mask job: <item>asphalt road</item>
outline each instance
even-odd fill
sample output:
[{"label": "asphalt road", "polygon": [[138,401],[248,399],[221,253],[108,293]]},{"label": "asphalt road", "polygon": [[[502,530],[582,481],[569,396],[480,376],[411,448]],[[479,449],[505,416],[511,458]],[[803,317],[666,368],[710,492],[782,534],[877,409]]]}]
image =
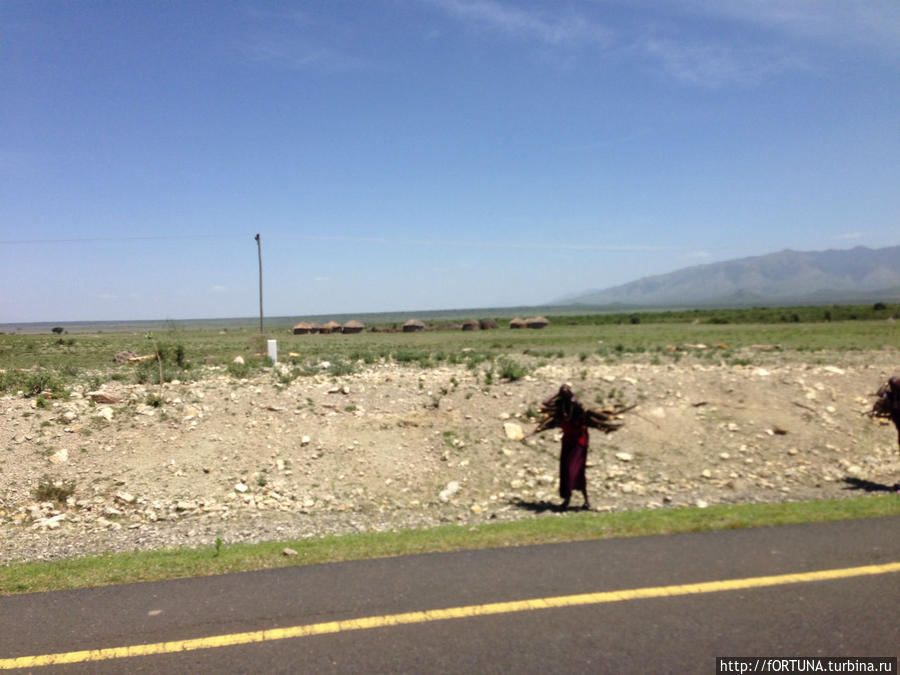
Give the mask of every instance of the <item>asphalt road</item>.
[{"label": "asphalt road", "polygon": [[630,599],[625,592],[612,600],[545,609],[513,607],[503,613],[455,618],[430,617],[404,625],[341,625],[336,632],[158,654],[28,668],[33,672],[304,673],[308,672],[421,673],[542,673],[565,672],[620,673],[714,673],[716,656],[897,656],[900,651],[900,570],[826,580],[807,580],[720,591],[702,583],[900,563],[900,517],[830,523],[460,552],[311,566],[212,577],[16,596],[0,597],[0,659],[180,641],[429,610],[700,583],[690,594],[679,590],[668,596]]}]

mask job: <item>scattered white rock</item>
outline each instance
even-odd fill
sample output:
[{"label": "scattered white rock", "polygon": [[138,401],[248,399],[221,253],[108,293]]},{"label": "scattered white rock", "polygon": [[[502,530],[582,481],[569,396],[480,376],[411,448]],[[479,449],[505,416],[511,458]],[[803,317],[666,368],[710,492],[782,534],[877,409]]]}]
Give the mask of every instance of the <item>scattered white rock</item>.
[{"label": "scattered white rock", "polygon": [[506,436],[509,440],[520,441],[524,439],[524,432],[520,424],[509,422],[504,423],[504,428]]},{"label": "scattered white rock", "polygon": [[33,528],[37,528],[54,530],[59,528],[62,521],[66,519],[66,514],[62,513],[36,522]]},{"label": "scattered white rock", "polygon": [[440,501],[447,503],[460,489],[460,484],[456,481],[450,481],[440,493],[439,496]]}]

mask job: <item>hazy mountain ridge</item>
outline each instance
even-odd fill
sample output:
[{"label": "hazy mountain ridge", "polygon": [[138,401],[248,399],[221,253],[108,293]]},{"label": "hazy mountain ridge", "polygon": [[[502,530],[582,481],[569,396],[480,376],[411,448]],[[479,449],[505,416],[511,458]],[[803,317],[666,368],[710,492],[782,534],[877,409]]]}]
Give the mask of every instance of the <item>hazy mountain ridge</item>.
[{"label": "hazy mountain ridge", "polygon": [[829,250],[817,252],[801,252],[788,249],[775,253],[689,267],[666,274],[647,277],[622,285],[601,290],[590,291],[560,299],[557,304],[605,305],[620,304],[637,306],[656,305],[714,304],[718,305],[854,301],[900,298],[900,246],[872,249],[860,246],[849,250]]}]

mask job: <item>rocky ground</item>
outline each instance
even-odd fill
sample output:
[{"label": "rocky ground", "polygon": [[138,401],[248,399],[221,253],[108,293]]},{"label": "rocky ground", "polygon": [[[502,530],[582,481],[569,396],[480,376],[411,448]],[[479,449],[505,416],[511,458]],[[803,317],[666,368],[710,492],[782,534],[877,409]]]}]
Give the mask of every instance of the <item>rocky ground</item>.
[{"label": "rocky ground", "polygon": [[803,355],[759,354],[750,366],[730,366],[714,358],[684,359],[675,364],[581,362],[578,358],[559,359],[516,381],[485,384],[484,375],[459,366],[419,370],[387,362],[365,367],[355,375],[300,377],[284,385],[270,369],[248,380],[237,380],[221,368],[209,367],[196,382],[154,386],[109,382],[96,392],[76,391],[69,400],[45,401],[16,395],[0,398],[0,562],[51,559],[99,552],[185,546],[213,546],[217,536],[225,542],[300,539],[329,534],[544,517],[565,517],[556,510],[559,432],[528,436],[536,424],[528,415],[563,382],[570,382],[586,404],[594,405],[598,398],[639,404],[615,435],[593,434],[587,475],[594,509],[601,511],[832,498],[891,489],[900,479],[900,461],[894,429],[864,415],[879,384],[900,367],[896,349],[875,352]]}]

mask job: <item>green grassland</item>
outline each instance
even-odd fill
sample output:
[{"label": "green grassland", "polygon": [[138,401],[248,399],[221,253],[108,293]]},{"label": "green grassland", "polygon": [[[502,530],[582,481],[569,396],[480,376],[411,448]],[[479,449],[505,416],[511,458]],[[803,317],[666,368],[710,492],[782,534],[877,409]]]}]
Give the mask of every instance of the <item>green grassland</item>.
[{"label": "green grassland", "polygon": [[[613,363],[622,358],[658,363],[677,362],[687,356],[747,365],[761,349],[810,358],[809,351],[865,351],[900,346],[900,330],[890,317],[900,314],[900,304],[872,306],[752,309],[550,316],[550,326],[542,330],[508,328],[505,320],[497,330],[466,331],[433,329],[417,333],[385,332],[398,324],[381,324],[378,332],[369,331],[359,334],[293,335],[288,325],[267,325],[265,335],[245,325],[207,329],[168,322],[163,331],[20,334],[0,334],[0,392],[36,394],[46,390],[60,396],[77,384],[92,389],[111,379],[141,382],[158,382],[161,369],[165,380],[189,381],[204,376],[203,364],[224,367],[236,378],[248,376],[266,364],[265,351],[266,338],[278,340],[279,360],[291,368],[278,376],[290,378],[318,372],[321,361],[329,361],[331,375],[349,374],[365,364],[387,361],[427,368],[445,364],[464,364],[472,368],[513,357],[538,366],[558,358],[577,357],[584,361]],[[122,350],[159,357],[143,363],[113,364],[113,355]],[[245,359],[244,367],[231,363],[238,354]],[[704,351],[691,350],[698,343],[710,348]]]},{"label": "green grassland", "polygon": [[[130,332],[19,334],[0,335],[0,392],[35,394],[48,390],[59,397],[76,385],[92,389],[109,380],[158,382],[161,369],[165,380],[189,381],[204,376],[203,364],[224,367],[236,378],[246,377],[267,364],[265,354],[266,339],[277,339],[280,358],[291,370],[278,376],[290,378],[317,372],[321,361],[329,361],[332,375],[349,374],[362,365],[391,360],[398,363],[428,368],[444,364],[464,364],[473,368],[515,356],[535,366],[568,356],[611,363],[624,358],[658,363],[677,362],[689,353],[692,358],[715,358],[727,363],[748,364],[753,358],[747,350],[775,350],[785,355],[824,351],[865,351],[900,346],[900,330],[890,317],[900,313],[900,305],[873,306],[792,308],[550,316],[550,326],[542,330],[508,328],[504,321],[497,330],[470,331],[433,329],[417,333],[385,332],[398,324],[382,324],[378,332],[368,331],[360,334],[292,335],[289,325],[267,325],[265,335],[247,326],[207,329],[168,322],[164,330],[153,333]],[[146,363],[113,364],[113,356],[122,349],[156,357]],[[243,367],[231,363],[238,354],[246,360]],[[705,352],[690,351],[698,343],[710,347]]]}]

